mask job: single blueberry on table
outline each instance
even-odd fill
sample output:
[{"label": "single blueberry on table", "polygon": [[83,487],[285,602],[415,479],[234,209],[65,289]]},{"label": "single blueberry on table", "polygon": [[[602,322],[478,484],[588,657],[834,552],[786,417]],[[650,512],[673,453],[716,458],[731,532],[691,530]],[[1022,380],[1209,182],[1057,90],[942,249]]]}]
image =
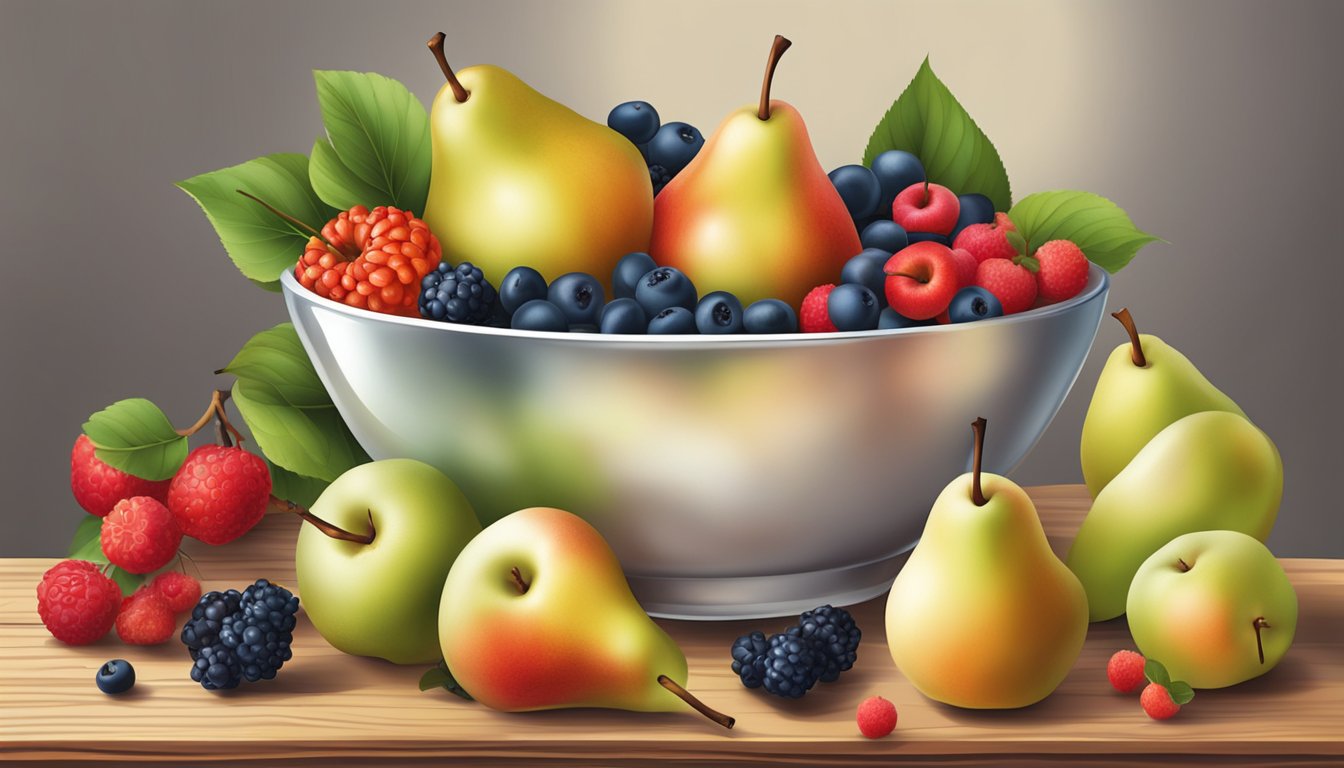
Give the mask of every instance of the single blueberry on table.
[{"label": "single blueberry on table", "polygon": [[560,276],[551,283],[546,297],[548,301],[561,309],[569,325],[597,325],[605,298],[605,292],[599,281],[591,274],[580,272],[571,272]]},{"label": "single blueberry on table", "polygon": [[501,303],[505,311],[511,314],[528,301],[547,298],[548,289],[547,282],[539,272],[531,267],[519,266],[509,271],[501,282],[498,292]]},{"label": "single blueberry on table", "polygon": [[838,331],[864,331],[876,329],[881,308],[874,292],[864,285],[853,283],[844,283],[833,289],[828,297],[827,304],[828,316]]},{"label": "single blueberry on table", "polygon": [[775,334],[796,333],[798,329],[798,322],[795,310],[783,300],[769,298],[756,301],[747,307],[743,313],[743,323],[745,332],[755,334]]},{"label": "single blueberry on table", "polygon": [[680,172],[696,155],[704,144],[704,137],[697,128],[683,122],[673,122],[662,125],[649,143],[648,161],[650,166],[656,165],[661,166],[673,177]]},{"label": "single blueberry on table", "polygon": [[704,296],[697,305],[695,316],[696,327],[701,334],[711,335],[739,333],[743,331],[743,309],[739,300],[733,294],[723,291],[715,291]]},{"label": "single blueberry on table", "polygon": [[851,164],[839,167],[827,174],[849,212],[851,219],[856,221],[865,220],[877,213],[881,194],[879,182],[871,170],[864,166]]},{"label": "single blueberry on table", "polygon": [[97,688],[107,694],[119,694],[128,691],[135,683],[135,672],[133,667],[126,659],[112,659],[100,666],[95,677]]},{"label": "single blueberry on table", "polygon": [[635,145],[645,144],[651,140],[659,129],[660,122],[657,112],[649,103],[642,101],[629,101],[618,105],[608,114],[607,125],[624,136]]},{"label": "single blueberry on table", "polygon": [[569,325],[562,310],[545,299],[535,299],[524,304],[514,313],[511,319],[511,328],[520,330],[537,331],[567,332]]},{"label": "single blueberry on table", "polygon": [[977,286],[969,286],[959,290],[954,296],[948,308],[948,318],[951,323],[961,323],[1002,316],[1003,310],[1000,301],[990,292],[984,288]]},{"label": "single blueberry on table", "polygon": [[602,311],[599,327],[600,332],[604,334],[646,334],[648,323],[647,317],[640,305],[632,298],[625,297],[616,299],[605,306]]},{"label": "single blueberry on table", "polygon": [[904,228],[892,221],[884,219],[879,219],[866,226],[862,231],[860,237],[861,244],[865,249],[872,248],[880,249],[894,254],[909,245],[910,240]]},{"label": "single blueberry on table", "polygon": [[661,311],[650,320],[647,329],[647,333],[652,335],[681,334],[696,334],[696,326],[694,314],[689,310],[680,306],[674,306]]}]

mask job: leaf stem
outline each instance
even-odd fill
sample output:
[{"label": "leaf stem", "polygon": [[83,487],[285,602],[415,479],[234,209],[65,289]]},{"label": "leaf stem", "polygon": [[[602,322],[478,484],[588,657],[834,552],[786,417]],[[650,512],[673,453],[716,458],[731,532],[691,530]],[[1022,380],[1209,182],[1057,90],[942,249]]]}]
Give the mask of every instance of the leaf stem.
[{"label": "leaf stem", "polygon": [[775,35],[768,57],[766,69],[762,86],[757,115],[760,120],[765,121],[769,119],[771,114],[770,105],[770,94],[774,73],[778,63],[783,54],[791,45],[791,41],[780,35]]},{"label": "leaf stem", "polygon": [[446,36],[443,32],[438,32],[427,42],[427,46],[434,56],[440,67],[457,102],[464,103],[469,98],[470,93],[459,81],[446,59],[444,48],[444,43]]},{"label": "leaf stem", "polygon": [[[185,429],[174,430],[178,435],[187,437],[195,434],[205,427],[213,418],[216,422],[218,442],[226,447],[232,447],[234,441],[240,445],[245,439],[232,425],[228,419],[224,404],[231,396],[230,390],[215,390],[212,394],[211,400],[202,416],[191,426]],[[233,438],[233,443],[229,439],[230,434]]]},{"label": "leaf stem", "polygon": [[301,231],[319,239],[332,254],[345,261],[353,261],[359,254],[352,254],[335,246],[318,230],[304,222],[276,208],[260,198],[241,189],[235,189],[237,193],[256,202],[278,217],[296,227]]},{"label": "leaf stem", "polygon": [[665,688],[680,698],[697,711],[714,722],[727,729],[731,729],[735,723],[735,718],[720,712],[709,707],[680,685],[665,675],[660,674],[657,678],[657,682]]}]

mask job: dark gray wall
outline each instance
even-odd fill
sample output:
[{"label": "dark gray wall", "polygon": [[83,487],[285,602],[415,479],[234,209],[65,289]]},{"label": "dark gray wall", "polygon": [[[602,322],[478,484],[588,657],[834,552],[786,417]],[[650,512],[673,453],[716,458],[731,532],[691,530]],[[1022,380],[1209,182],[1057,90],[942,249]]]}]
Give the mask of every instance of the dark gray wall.
[{"label": "dark gray wall", "polygon": [[[442,81],[422,42],[442,27],[454,65],[496,62],[581,112],[599,120],[614,103],[635,97],[653,101],[663,115],[711,130],[727,111],[756,99],[759,68],[771,33],[781,32],[796,41],[777,77],[777,95],[801,108],[824,167],[856,161],[875,122],[926,55],[997,145],[1019,194],[1071,187],[1104,193],[1171,244],[1153,246],[1115,280],[1111,304],[1131,307],[1142,326],[1183,350],[1278,442],[1287,471],[1284,505],[1270,544],[1279,555],[1344,557],[1336,475],[1344,461],[1339,295],[1344,277],[1339,241],[1341,147],[1344,4],[1216,2],[1063,3],[525,2],[318,3],[4,2],[0,2],[0,231],[3,235],[0,301],[0,486],[5,489],[0,555],[55,555],[81,517],[67,487],[68,449],[87,414],[123,396],[150,396],[181,424],[199,415],[220,368],[251,334],[285,318],[279,297],[256,290],[234,270],[199,210],[171,182],[273,151],[307,152],[321,127],[309,73],[314,68],[373,70],[401,79],[428,102]],[[1122,336],[1108,321],[1075,391],[1016,479],[1027,484],[1079,481],[1077,446],[1082,417],[1105,354]]]}]

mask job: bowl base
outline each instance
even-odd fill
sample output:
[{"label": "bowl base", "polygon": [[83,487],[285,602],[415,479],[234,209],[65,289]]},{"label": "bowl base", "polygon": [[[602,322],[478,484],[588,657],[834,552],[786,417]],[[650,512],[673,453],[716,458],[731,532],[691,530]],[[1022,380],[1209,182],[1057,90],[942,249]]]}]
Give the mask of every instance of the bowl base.
[{"label": "bowl base", "polygon": [[862,602],[887,592],[913,547],[886,558],[856,565],[821,571],[753,577],[695,577],[691,578],[627,576],[635,596],[648,614],[658,618],[686,620],[720,621],[780,617],[793,617],[822,605],[845,606]]}]

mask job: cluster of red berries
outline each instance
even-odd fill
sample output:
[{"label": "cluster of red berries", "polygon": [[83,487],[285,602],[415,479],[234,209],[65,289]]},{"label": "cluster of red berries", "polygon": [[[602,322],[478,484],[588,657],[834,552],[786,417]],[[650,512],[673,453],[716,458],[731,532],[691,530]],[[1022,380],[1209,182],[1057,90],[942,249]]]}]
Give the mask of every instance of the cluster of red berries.
[{"label": "cluster of red berries", "polygon": [[55,638],[70,645],[82,645],[95,642],[105,636],[114,626],[122,642],[135,645],[149,645],[167,642],[175,633],[176,615],[189,612],[199,598],[202,589],[196,579],[181,572],[164,572],[139,588],[133,595],[123,598],[120,587],[94,563],[81,560],[63,560],[45,572],[37,587],[38,614],[43,623]]},{"label": "cluster of red berries", "polygon": [[395,207],[380,206],[371,210],[358,205],[325,223],[319,236],[311,236],[295,269],[295,276],[304,287],[324,297],[352,306],[395,315],[417,316],[421,281],[441,261],[441,245],[424,221]]},{"label": "cluster of red berries", "polygon": [[1132,693],[1142,688],[1140,703],[1145,712],[1153,719],[1164,720],[1172,717],[1193,698],[1193,692],[1188,684],[1171,681],[1164,668],[1134,651],[1123,650],[1115,653],[1108,662],[1107,674],[1112,687],[1123,693]]},{"label": "cluster of red berries", "polygon": [[1006,315],[1032,308],[1060,302],[1073,297],[1082,291],[1088,280],[1088,261],[1082,250],[1073,242],[1066,240],[1054,240],[1044,243],[1031,252],[1025,252],[1012,242],[1008,233],[1017,231],[1007,214],[996,213],[994,223],[968,225],[956,238],[952,249],[968,252],[977,261],[973,284],[987,289],[999,299]]}]

